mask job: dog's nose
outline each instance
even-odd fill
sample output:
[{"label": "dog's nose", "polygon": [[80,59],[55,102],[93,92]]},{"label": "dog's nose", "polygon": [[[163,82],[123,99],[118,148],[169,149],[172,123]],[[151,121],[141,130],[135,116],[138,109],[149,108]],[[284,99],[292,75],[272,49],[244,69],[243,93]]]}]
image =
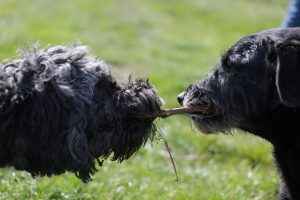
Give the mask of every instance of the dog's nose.
[{"label": "dog's nose", "polygon": [[177,97],[177,99],[180,105],[182,105],[186,92],[184,92],[180,93]]}]

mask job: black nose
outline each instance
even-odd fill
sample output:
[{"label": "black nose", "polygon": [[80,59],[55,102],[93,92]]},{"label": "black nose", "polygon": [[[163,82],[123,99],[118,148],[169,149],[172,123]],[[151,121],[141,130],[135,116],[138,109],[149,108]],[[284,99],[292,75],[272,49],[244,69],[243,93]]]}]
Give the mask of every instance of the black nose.
[{"label": "black nose", "polygon": [[180,105],[182,105],[186,92],[184,92],[180,93],[177,97],[177,99]]}]

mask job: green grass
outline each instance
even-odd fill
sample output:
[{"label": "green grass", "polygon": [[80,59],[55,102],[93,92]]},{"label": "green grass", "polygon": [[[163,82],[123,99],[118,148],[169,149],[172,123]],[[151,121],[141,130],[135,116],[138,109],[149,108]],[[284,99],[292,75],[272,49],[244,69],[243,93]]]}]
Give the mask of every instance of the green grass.
[{"label": "green grass", "polygon": [[[38,41],[44,46],[49,43],[56,44],[81,40],[83,44],[90,46],[94,54],[112,64],[113,73],[123,81],[130,75],[148,77],[166,102],[165,107],[177,106],[176,99],[177,94],[210,71],[218,61],[220,54],[242,36],[254,32],[279,26],[286,11],[286,2],[282,0],[188,0],[184,1],[176,0],[75,0],[71,1],[47,0],[0,0],[0,60],[14,57],[16,49]],[[214,135],[204,136],[195,130],[187,119],[180,116],[158,121],[162,132],[166,135],[179,171],[180,181],[176,183],[171,163],[162,141],[148,145],[129,160],[121,164],[107,161],[94,177],[94,181],[84,185],[70,173],[56,177],[32,179],[27,173],[6,169],[0,169],[0,199],[129,199],[162,199],[206,199],[210,200],[275,199],[279,181],[272,157],[272,148],[267,142],[247,134],[237,132],[233,135]]]}]

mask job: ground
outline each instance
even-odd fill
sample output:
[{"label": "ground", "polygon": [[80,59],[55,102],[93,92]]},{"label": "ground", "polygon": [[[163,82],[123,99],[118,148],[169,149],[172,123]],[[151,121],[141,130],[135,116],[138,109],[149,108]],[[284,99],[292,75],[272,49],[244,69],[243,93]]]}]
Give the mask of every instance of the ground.
[{"label": "ground", "polygon": [[[210,71],[217,62],[222,52],[241,37],[247,34],[269,28],[280,26],[286,10],[287,2],[283,0],[189,0],[185,1],[175,0],[127,0],[114,0],[110,1],[84,0],[65,1],[53,0],[27,1],[13,0],[0,0],[0,60],[16,56],[16,49],[39,41],[42,47],[47,44],[59,44],[78,40],[91,47],[93,53],[111,64],[114,74],[124,81],[128,75],[148,77],[166,103],[165,108],[178,106],[176,99],[177,94]],[[146,147],[129,160],[121,164],[107,161],[94,177],[93,183],[84,184],[71,173],[55,177],[32,179],[26,172],[17,172],[11,169],[0,169],[0,199],[122,199],[162,199],[189,199],[214,200],[229,199],[233,200],[248,199],[275,199],[279,181],[273,161],[271,145],[259,138],[237,131],[232,135],[205,136],[197,132],[187,119],[179,115],[166,120],[159,120],[160,129],[167,138],[177,165],[180,181],[176,183],[171,163],[162,141],[148,143]]]}]

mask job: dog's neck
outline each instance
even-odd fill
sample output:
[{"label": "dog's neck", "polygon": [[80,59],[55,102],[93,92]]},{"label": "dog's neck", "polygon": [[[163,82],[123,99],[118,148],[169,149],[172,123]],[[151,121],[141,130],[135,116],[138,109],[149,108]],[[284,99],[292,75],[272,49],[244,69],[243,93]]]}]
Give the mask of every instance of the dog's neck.
[{"label": "dog's neck", "polygon": [[[273,144],[275,144],[277,140],[282,140],[282,138],[295,138],[289,141],[296,142],[300,141],[300,134],[294,130],[300,130],[300,108],[289,108],[284,106],[280,106],[275,109],[270,110],[266,112],[259,116],[255,115],[249,116],[248,118],[241,122],[241,124],[238,128],[256,135],[267,140]],[[276,123],[280,122],[280,126],[274,126],[274,122]]]}]

